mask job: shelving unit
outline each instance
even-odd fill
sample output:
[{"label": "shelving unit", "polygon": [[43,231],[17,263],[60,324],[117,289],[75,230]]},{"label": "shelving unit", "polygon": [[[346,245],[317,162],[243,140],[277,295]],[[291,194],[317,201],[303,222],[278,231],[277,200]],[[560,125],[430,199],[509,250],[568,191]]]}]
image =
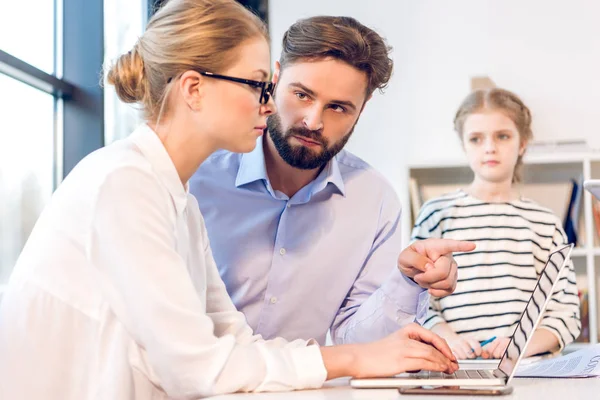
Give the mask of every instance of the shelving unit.
[{"label": "shelving unit", "polygon": [[[522,195],[552,210],[560,217],[564,217],[571,193],[571,179],[578,181],[582,179],[600,179],[600,152],[578,153],[570,152],[568,153],[528,154],[524,160],[523,181],[520,185]],[[579,242],[572,254],[576,275],[578,289],[587,289],[589,305],[589,329],[590,343],[599,343],[600,306],[598,296],[600,288],[600,242],[594,222],[591,193],[584,191],[579,231]],[[423,202],[467,185],[472,181],[473,175],[465,159],[445,159],[435,163],[409,164],[406,169],[406,183],[412,178],[416,181]],[[405,206],[402,221],[402,235],[406,246],[410,238],[413,222],[410,189],[403,192],[402,202]],[[580,347],[586,344],[576,343],[572,347]],[[596,265],[599,270],[596,274]]]}]

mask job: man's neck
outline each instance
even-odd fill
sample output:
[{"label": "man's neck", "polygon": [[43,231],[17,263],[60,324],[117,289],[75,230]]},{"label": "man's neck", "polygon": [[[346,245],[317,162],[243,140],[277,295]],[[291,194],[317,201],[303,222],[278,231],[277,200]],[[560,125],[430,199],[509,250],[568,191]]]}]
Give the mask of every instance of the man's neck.
[{"label": "man's neck", "polygon": [[309,170],[305,170],[293,167],[282,159],[274,145],[268,133],[263,136],[263,149],[267,174],[273,190],[277,190],[285,194],[290,198],[301,189],[315,179],[321,170],[320,168]]}]

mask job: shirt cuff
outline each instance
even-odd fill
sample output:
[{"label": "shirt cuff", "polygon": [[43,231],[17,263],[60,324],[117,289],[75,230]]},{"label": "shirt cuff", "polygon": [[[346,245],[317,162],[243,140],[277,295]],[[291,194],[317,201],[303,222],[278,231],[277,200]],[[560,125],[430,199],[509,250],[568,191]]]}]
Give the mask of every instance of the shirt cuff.
[{"label": "shirt cuff", "polygon": [[325,367],[318,343],[314,339],[310,339],[307,343],[307,347],[302,347],[291,349],[291,358],[298,375],[299,388],[314,389],[321,388],[327,377],[327,371]]},{"label": "shirt cuff", "polygon": [[428,308],[429,302],[428,292],[413,281],[401,273],[399,269],[395,268],[392,272],[387,280],[382,284],[381,289],[386,296],[396,305],[398,309],[405,313],[416,315],[418,320],[420,315],[424,317]]},{"label": "shirt cuff", "polygon": [[284,348],[268,348],[264,342],[258,348],[261,352],[265,360],[265,366],[266,372],[262,381],[254,390],[255,392],[295,390],[304,389],[313,389],[320,388],[326,380],[327,374],[319,347],[313,339],[308,341],[298,340],[288,343]]}]

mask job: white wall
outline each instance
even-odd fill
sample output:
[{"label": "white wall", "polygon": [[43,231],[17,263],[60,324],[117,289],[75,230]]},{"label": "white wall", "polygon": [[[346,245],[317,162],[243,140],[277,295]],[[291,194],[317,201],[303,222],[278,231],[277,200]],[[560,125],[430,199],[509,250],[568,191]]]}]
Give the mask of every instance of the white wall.
[{"label": "white wall", "polygon": [[394,49],[395,73],[385,94],[376,96],[366,108],[348,148],[378,168],[392,183],[404,199],[406,187],[404,171],[406,163],[433,162],[437,159],[462,157],[459,143],[452,129],[453,115],[459,103],[469,90],[471,76],[487,75],[498,85],[517,92],[531,108],[534,116],[534,134],[541,139],[586,138],[600,148],[600,1],[590,0],[450,0],[270,0],[269,15],[274,60],[279,56],[283,32],[297,19],[319,14],[352,16],[385,36]]}]

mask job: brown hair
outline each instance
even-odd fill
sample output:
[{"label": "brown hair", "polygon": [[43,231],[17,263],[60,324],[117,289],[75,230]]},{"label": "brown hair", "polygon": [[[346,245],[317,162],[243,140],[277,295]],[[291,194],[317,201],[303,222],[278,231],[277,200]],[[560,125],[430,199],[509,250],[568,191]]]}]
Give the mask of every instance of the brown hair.
[{"label": "brown hair", "polygon": [[[484,110],[497,110],[501,112],[511,119],[518,130],[521,144],[531,141],[533,137],[531,126],[532,119],[530,110],[517,95],[507,90],[499,88],[493,88],[474,91],[465,98],[459,108],[455,116],[454,123],[454,127],[462,142],[463,136],[463,130],[465,121],[469,115],[480,112]],[[521,182],[522,155],[520,155],[517,161],[513,178],[513,182]]]},{"label": "brown hair", "polygon": [[170,79],[178,76],[191,69],[197,69],[217,73],[236,63],[238,55],[237,49],[244,41],[258,37],[268,38],[266,27],[260,19],[234,0],[169,0],[151,18],[145,31],[131,51],[121,56],[108,71],[107,78],[108,83],[114,85],[118,98],[127,103],[141,103],[146,119],[156,121],[165,110],[165,102],[171,86]]},{"label": "brown hair", "polygon": [[350,17],[317,16],[298,21],[290,27],[284,35],[280,60],[282,71],[287,65],[302,61],[314,61],[329,58],[337,59],[345,62],[357,69],[366,73],[368,79],[367,96],[371,95],[376,89],[384,90],[392,74],[393,62],[389,56],[391,49],[379,34]]}]

